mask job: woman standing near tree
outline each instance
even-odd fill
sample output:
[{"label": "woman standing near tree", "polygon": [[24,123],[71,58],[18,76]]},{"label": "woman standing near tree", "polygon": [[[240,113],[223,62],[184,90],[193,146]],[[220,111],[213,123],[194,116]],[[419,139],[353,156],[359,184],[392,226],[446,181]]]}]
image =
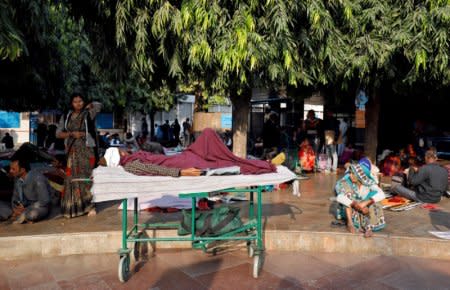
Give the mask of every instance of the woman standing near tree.
[{"label": "woman standing near tree", "polygon": [[74,93],[70,98],[72,110],[60,119],[56,137],[65,139],[65,143],[67,160],[66,176],[61,199],[61,210],[63,215],[68,218],[79,216],[86,214],[91,215],[95,215],[96,211],[92,201],[92,195],[90,191],[91,183],[84,181],[80,181],[80,179],[89,179],[96,162],[96,156],[95,152],[96,142],[96,131],[94,119],[96,114],[101,110],[101,103],[94,102],[87,105],[84,96],[78,93]]}]

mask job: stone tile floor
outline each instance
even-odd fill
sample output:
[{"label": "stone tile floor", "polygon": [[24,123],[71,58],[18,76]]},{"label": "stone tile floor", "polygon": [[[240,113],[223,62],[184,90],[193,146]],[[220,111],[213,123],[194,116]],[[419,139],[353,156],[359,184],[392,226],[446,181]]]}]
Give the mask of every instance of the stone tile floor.
[{"label": "stone tile floor", "polygon": [[146,261],[132,264],[132,276],[125,284],[120,283],[117,277],[118,255],[113,254],[93,255],[83,255],[4,262],[0,262],[0,289],[150,289],[154,290],[199,289],[370,289],[450,289],[450,261],[417,258],[338,254],[334,253],[310,253],[274,251],[266,252],[264,265],[257,280],[252,277],[252,261],[243,250],[233,250],[219,253],[215,256],[191,250],[164,249],[152,254]]},{"label": "stone tile floor", "polygon": [[[258,279],[251,278],[252,261],[241,248],[231,249],[214,256],[189,249],[159,249],[146,262],[132,263],[134,274],[126,284],[121,284],[117,279],[118,254],[85,255],[10,261],[0,261],[0,289],[190,289],[450,289],[450,261],[409,257],[405,257],[326,253],[279,252],[273,251],[266,252],[265,262]],[[338,175],[327,174],[310,174],[310,179],[301,181],[301,197],[294,197],[289,189],[264,194],[263,203],[263,212],[266,229],[335,232],[345,232],[345,229],[329,227],[333,217],[333,203],[329,200],[333,195],[333,187]],[[34,224],[14,225],[6,223],[0,224],[0,237],[81,232],[120,231],[121,213],[117,209],[118,202],[100,203],[98,216],[92,217],[82,217],[69,220],[59,217],[54,212],[51,219]],[[435,238],[428,233],[429,230],[450,230],[450,199],[444,199],[439,205],[440,211],[431,211],[419,208],[404,212],[385,212],[388,226],[380,235]],[[181,213],[169,214],[154,214],[143,212],[140,215],[141,220],[178,220]],[[239,203],[243,208],[245,203]]]},{"label": "stone tile floor", "polygon": [[[309,175],[310,179],[300,181],[301,197],[291,195],[291,188],[263,194],[263,216],[266,229],[277,230],[291,230],[329,232],[346,232],[345,228],[332,228],[329,223],[333,220],[334,204],[329,198],[334,196],[333,190],[335,182],[341,175],[316,173]],[[7,223],[0,223],[0,237],[13,236],[85,232],[119,231],[121,226],[121,211],[117,211],[118,201],[98,204],[98,214],[94,217],[85,216],[68,220],[58,216],[56,209],[49,219],[34,224],[14,225]],[[433,211],[421,208],[416,208],[409,211],[399,212],[385,211],[387,227],[378,234],[411,237],[420,237],[435,238],[427,232],[431,230],[446,231],[450,230],[450,199],[444,198],[438,205],[441,210]],[[140,221],[177,221],[181,219],[181,213],[165,214],[157,214],[145,212],[140,212]],[[245,220],[247,213],[245,209],[240,212]],[[247,206],[245,202],[235,203],[242,207]],[[383,182],[389,182],[386,178]]]}]

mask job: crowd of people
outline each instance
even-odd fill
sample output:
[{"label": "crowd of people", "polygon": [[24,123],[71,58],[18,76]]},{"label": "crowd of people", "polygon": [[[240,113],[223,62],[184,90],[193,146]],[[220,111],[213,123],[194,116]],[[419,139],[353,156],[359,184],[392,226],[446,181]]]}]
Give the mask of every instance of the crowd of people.
[{"label": "crowd of people", "polygon": [[[350,233],[363,232],[365,237],[370,237],[373,233],[385,227],[386,223],[380,202],[387,197],[380,187],[380,175],[394,177],[390,193],[405,198],[411,202],[430,203],[438,203],[443,197],[448,195],[450,170],[438,164],[436,148],[431,147],[426,151],[418,144],[408,144],[397,152],[387,150],[380,155],[376,164],[365,157],[363,151],[354,149],[348,140],[349,124],[347,118],[338,121],[331,110],[325,110],[323,120],[318,118],[313,110],[309,110],[305,120],[301,120],[299,126],[288,134],[286,128],[280,127],[277,113],[271,112],[267,115],[263,129],[262,138],[258,144],[263,148],[262,156],[266,159],[271,159],[278,153],[294,148],[298,155],[296,167],[302,172],[336,172],[340,163],[345,169],[344,175],[336,184],[335,189],[338,205],[336,218],[342,222]],[[402,182],[397,182],[397,177],[401,178]]]},{"label": "crowd of people", "polygon": [[[337,182],[335,189],[339,206],[337,211],[336,218],[345,222],[349,232],[354,233],[359,230],[364,233],[366,237],[372,236],[372,232],[380,230],[385,227],[386,223],[380,201],[385,200],[385,195],[379,184],[379,178],[380,170],[368,159],[364,157],[356,163],[349,163],[343,178]],[[436,149],[431,146],[424,154],[424,165],[416,162],[419,156],[408,156],[409,163],[402,170],[397,172],[392,179],[390,190],[393,195],[405,198],[409,202],[415,202],[427,204],[434,204],[439,202],[445,197],[449,197],[449,188],[450,170],[439,164]]]},{"label": "crowd of people", "polygon": [[[154,136],[148,137],[148,128],[145,117],[142,121],[141,134],[136,138],[128,131],[122,141],[119,135],[106,133],[99,136],[95,126],[95,116],[101,109],[101,104],[87,101],[83,95],[76,93],[71,96],[71,110],[62,116],[57,126],[49,126],[46,138],[38,138],[37,148],[63,150],[51,157],[53,169],[45,171],[32,168],[30,164],[31,158],[26,154],[20,154],[21,148],[11,158],[9,173],[15,180],[11,202],[0,202],[0,220],[11,219],[14,223],[35,222],[47,217],[53,206],[59,205],[62,215],[68,219],[84,215],[91,216],[97,214],[90,189],[92,184],[91,175],[94,167],[111,163],[122,164],[126,171],[135,174],[165,175],[175,177],[183,175],[198,176],[203,172],[194,165],[190,167],[183,164],[185,157],[181,158],[179,167],[167,167],[150,162],[155,155],[146,155],[145,151],[158,154],[164,154],[162,143],[189,146],[193,140],[192,126],[188,118],[180,125],[177,118],[171,125],[168,120],[162,125],[156,125]],[[400,183],[395,177],[392,186],[392,193],[416,202],[429,203],[438,203],[447,193],[449,172],[437,163],[436,149],[430,147],[423,155],[416,153],[414,146],[410,144],[396,154],[392,152],[383,152],[377,165],[363,155],[357,156],[351,146],[344,146],[348,141],[347,134],[349,125],[346,119],[338,121],[330,110],[326,111],[323,120],[317,118],[314,111],[310,109],[306,119],[301,121],[299,128],[290,133],[284,128],[278,127],[278,115],[271,111],[264,124],[261,145],[265,159],[271,159],[283,148],[295,148],[298,159],[299,168],[303,171],[314,171],[337,172],[339,162],[345,164],[345,173],[337,182],[335,187],[336,199],[339,204],[336,213],[336,218],[342,220],[350,233],[363,232],[366,237],[371,237],[374,231],[381,230],[386,224],[380,201],[386,197],[380,186],[379,174],[401,177]],[[234,161],[230,148],[232,137],[231,132],[226,132],[221,137],[211,137],[207,140],[216,140],[215,147],[225,149],[220,152]],[[100,148],[117,147],[118,157],[108,153],[103,156]],[[1,141],[10,147],[13,142],[7,132]],[[203,147],[213,145],[205,139]],[[197,160],[191,156],[199,165],[205,160]],[[247,162],[239,159],[243,165]],[[214,134],[207,130],[206,134]],[[269,170],[274,168],[271,164]]]},{"label": "crowd of people", "polygon": [[[269,112],[263,127],[261,143],[257,142],[255,144],[262,144],[263,150],[261,153],[263,159],[270,159],[280,152],[295,149],[299,163],[296,165],[299,170],[305,172],[319,171],[336,173],[338,164],[347,162],[350,157],[345,150],[348,140],[347,136],[348,128],[348,121],[346,117],[339,121],[330,110],[325,111],[325,115],[323,120],[318,118],[314,110],[309,110],[305,120],[300,120],[298,127],[294,128],[280,127],[277,112]],[[354,154],[350,144],[348,150],[352,154]]]},{"label": "crowd of people", "polygon": [[193,138],[192,133],[192,128],[189,117],[185,120],[181,126],[177,118],[171,125],[168,119],[162,125],[155,124],[155,135],[151,137],[153,140],[165,145],[169,147],[175,147],[182,144],[185,148],[191,144]]},{"label": "crowd of people", "polygon": [[[148,126],[144,117],[142,121],[141,132],[136,139],[131,132],[127,132],[122,140],[118,133],[100,135],[95,126],[95,116],[101,109],[102,105],[97,102],[88,102],[82,94],[74,93],[70,99],[70,110],[61,117],[57,125],[47,125],[40,123],[36,129],[37,141],[36,146],[29,143],[23,144],[10,159],[9,167],[9,175],[15,179],[11,202],[0,202],[0,220],[10,219],[15,223],[36,222],[46,217],[49,213],[52,206],[59,206],[64,217],[69,218],[85,215],[91,216],[96,214],[95,206],[92,202],[92,195],[90,190],[92,183],[91,176],[93,168],[105,161],[103,155],[108,147],[117,147],[128,154],[141,150],[159,154],[164,154],[163,144],[167,146],[189,146],[193,140],[192,131],[192,126],[188,117],[180,126],[177,119],[170,125],[168,120],[162,125],[156,127],[154,136],[149,136]],[[53,163],[51,167],[33,168],[34,162],[38,159],[32,156],[44,154],[44,161]],[[6,133],[2,140],[7,148],[12,148],[14,144],[10,134]],[[199,175],[201,171],[192,169],[179,170],[179,175]],[[174,175],[167,173],[175,170],[158,168],[162,175]]]}]

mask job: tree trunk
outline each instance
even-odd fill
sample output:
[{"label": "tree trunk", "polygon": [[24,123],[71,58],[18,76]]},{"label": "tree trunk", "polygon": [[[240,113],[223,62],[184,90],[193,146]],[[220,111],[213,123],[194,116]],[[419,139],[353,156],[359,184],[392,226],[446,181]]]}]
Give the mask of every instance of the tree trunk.
[{"label": "tree trunk", "polygon": [[251,95],[251,90],[246,90],[243,94],[237,95],[236,93],[231,95],[232,109],[232,121],[233,143],[233,153],[238,156],[242,158],[246,158],[247,144],[248,120],[250,103]]},{"label": "tree trunk", "polygon": [[371,95],[369,95],[369,102],[367,103],[365,116],[366,118],[365,143],[364,147],[366,156],[370,158],[372,162],[376,162],[376,158],[378,142],[379,117],[379,115],[381,102],[378,88],[374,88]]}]

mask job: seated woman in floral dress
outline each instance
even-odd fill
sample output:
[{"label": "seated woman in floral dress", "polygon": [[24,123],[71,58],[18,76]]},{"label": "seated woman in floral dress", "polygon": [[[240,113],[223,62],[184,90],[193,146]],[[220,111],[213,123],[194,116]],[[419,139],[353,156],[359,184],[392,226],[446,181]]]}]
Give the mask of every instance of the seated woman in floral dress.
[{"label": "seated woman in floral dress", "polygon": [[311,145],[308,139],[305,139],[300,145],[299,147],[298,156],[300,166],[303,171],[305,171],[309,172],[314,171],[315,167],[316,156],[312,146]]},{"label": "seated woman in floral dress", "polygon": [[337,213],[338,217],[346,217],[347,229],[352,233],[356,233],[357,230],[364,232],[365,237],[372,237],[372,231],[377,231],[382,229],[385,225],[384,215],[381,206],[377,203],[385,198],[384,192],[380,189],[371,173],[370,165],[360,164],[352,164],[343,178],[338,181],[335,187],[337,196],[337,200],[340,205]]}]

